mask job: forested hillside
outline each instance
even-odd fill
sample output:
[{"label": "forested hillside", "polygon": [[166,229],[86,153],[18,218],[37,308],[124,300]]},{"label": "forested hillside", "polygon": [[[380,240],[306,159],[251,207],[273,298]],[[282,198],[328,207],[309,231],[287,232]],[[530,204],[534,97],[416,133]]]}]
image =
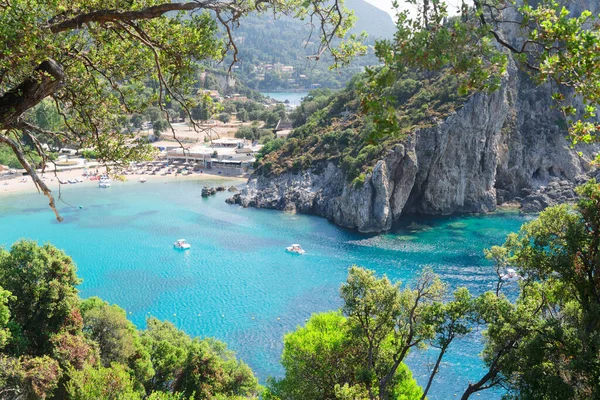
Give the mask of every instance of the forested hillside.
[{"label": "forested hillside", "polygon": [[326,56],[317,62],[306,58],[316,53],[319,43],[316,31],[311,37],[311,28],[309,24],[289,17],[282,16],[274,19],[272,15],[248,16],[234,32],[235,40],[240,52],[238,56],[240,63],[234,66],[234,72],[250,87],[257,90],[300,89],[321,87],[328,88],[342,88],[354,74],[362,71],[364,66],[379,64],[372,48],[376,38],[391,38],[395,29],[393,21],[389,15],[362,0],[351,0],[345,5],[354,11],[357,21],[352,33],[366,32],[369,36],[366,42],[368,49],[365,55],[357,57],[348,67],[333,71],[329,69],[332,60]]}]

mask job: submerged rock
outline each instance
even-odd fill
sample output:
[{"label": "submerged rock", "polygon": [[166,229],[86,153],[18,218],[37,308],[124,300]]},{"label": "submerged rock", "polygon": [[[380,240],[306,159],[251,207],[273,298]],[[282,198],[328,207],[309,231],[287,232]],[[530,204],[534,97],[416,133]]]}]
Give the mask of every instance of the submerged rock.
[{"label": "submerged rock", "polygon": [[468,226],[467,223],[461,222],[452,222],[454,223],[449,223],[448,226],[451,229],[459,230],[464,229]]}]

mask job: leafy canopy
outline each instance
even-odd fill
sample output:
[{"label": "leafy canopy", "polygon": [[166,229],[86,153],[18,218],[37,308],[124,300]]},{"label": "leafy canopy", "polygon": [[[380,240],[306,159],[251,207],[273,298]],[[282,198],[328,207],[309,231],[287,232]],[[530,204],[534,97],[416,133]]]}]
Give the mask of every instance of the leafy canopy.
[{"label": "leafy canopy", "polygon": [[[323,0],[290,0],[194,1],[146,0],[72,1],[0,0],[0,145],[9,147],[46,196],[59,219],[50,190],[37,175],[34,164],[26,155],[32,150],[42,157],[42,168],[48,159],[41,141],[75,144],[82,148],[94,148],[101,160],[121,163],[146,157],[150,150],[149,146],[137,140],[131,125],[125,123],[129,115],[142,114],[148,106],[155,105],[160,111],[168,126],[170,119],[165,107],[168,102],[177,104],[197,128],[191,112],[202,99],[193,90],[199,63],[222,60],[228,51],[236,62],[238,51],[231,31],[244,16],[258,12],[290,15],[312,23],[320,40],[314,59],[327,52],[332,54],[336,63],[347,63],[351,56],[363,49],[355,37],[341,40],[353,24],[354,16],[344,8],[342,0],[331,2]],[[44,114],[53,118],[40,118],[46,127],[33,125],[31,115],[44,99]],[[146,87],[152,87],[150,98],[146,96]]]},{"label": "leafy canopy", "polygon": [[[463,0],[457,15],[449,11],[449,3],[443,0],[405,0],[415,12],[397,10],[397,31],[393,40],[382,40],[377,43],[376,52],[383,63],[381,67],[367,68],[369,79],[363,88],[361,101],[364,110],[374,115],[381,129],[376,135],[398,132],[398,120],[395,109],[398,104],[387,88],[409,71],[418,71],[430,76],[441,73],[453,76],[458,82],[458,93],[464,95],[498,89],[507,70],[510,54],[521,69],[537,83],[555,83],[553,96],[567,121],[573,143],[583,142],[587,143],[598,140],[599,127],[596,116],[596,109],[600,103],[600,27],[597,16],[588,10],[575,15],[566,8],[571,2],[551,0],[543,0],[534,2],[509,0]],[[579,107],[576,99],[583,100],[583,107]],[[394,2],[397,9],[400,3]]]}]

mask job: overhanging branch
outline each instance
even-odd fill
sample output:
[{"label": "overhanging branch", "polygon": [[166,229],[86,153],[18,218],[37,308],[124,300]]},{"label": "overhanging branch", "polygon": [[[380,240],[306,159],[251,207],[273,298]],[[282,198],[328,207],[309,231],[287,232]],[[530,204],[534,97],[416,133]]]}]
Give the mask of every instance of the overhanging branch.
[{"label": "overhanging branch", "polygon": [[63,67],[54,60],[48,59],[40,64],[35,70],[34,74],[23,82],[0,97],[0,128],[7,129],[15,125],[23,113],[29,109],[35,106],[42,100],[56,91],[61,85],[64,75]]},{"label": "overhanging branch", "polygon": [[34,167],[32,167],[26,158],[18,143],[4,134],[0,134],[0,143],[6,143],[12,150],[25,170],[28,172],[37,188],[42,191],[42,193],[48,197],[50,207],[54,212],[58,222],[62,222],[63,218],[56,208],[55,201],[51,191],[42,179],[38,176]]},{"label": "overhanging branch", "polygon": [[147,20],[156,18],[173,11],[192,11],[202,9],[217,11],[222,10],[234,10],[238,7],[232,2],[220,2],[213,0],[196,1],[181,3],[169,3],[148,7],[140,10],[130,11],[108,10],[100,10],[82,14],[76,16],[63,21],[49,24],[47,27],[51,32],[56,33],[77,29],[85,24],[92,23],[104,23],[122,21],[126,21]]}]

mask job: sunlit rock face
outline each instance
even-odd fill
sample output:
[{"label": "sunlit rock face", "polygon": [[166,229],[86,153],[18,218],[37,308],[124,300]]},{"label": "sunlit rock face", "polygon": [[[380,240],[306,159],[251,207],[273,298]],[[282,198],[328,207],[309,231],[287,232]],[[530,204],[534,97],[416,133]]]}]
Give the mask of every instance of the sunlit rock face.
[{"label": "sunlit rock face", "polygon": [[[397,145],[378,161],[362,185],[353,185],[346,180],[341,170],[334,164],[295,173],[286,173],[275,177],[251,176],[246,187],[228,201],[245,206],[277,209],[322,215],[339,225],[365,232],[377,232],[390,229],[393,222],[404,214],[446,215],[454,213],[474,213],[494,211],[498,204],[511,201],[522,204],[525,211],[538,211],[550,205],[573,200],[574,186],[594,176],[589,163],[599,146],[585,146],[573,149],[567,139],[566,127],[551,97],[551,85],[536,86],[511,60],[500,89],[492,94],[475,94],[456,112],[429,128],[416,131],[401,145]],[[600,10],[599,1],[567,1],[569,7],[577,13],[585,9]],[[503,32],[507,39],[518,43],[518,33],[510,28]]]}]

